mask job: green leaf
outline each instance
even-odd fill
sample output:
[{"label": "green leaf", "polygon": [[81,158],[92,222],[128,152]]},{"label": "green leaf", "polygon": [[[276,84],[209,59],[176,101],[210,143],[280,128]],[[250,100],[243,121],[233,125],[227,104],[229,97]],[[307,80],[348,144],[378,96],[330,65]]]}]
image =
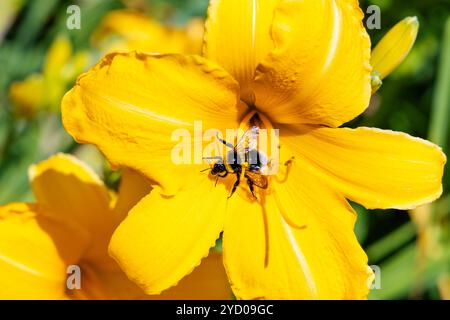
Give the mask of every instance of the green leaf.
[{"label": "green leaf", "polygon": [[44,5],[42,1],[28,1],[24,18],[17,31],[16,39],[24,46],[30,45],[39,35],[39,34],[45,26],[48,21],[60,2],[59,0],[47,0]]},{"label": "green leaf", "polygon": [[[449,126],[450,116],[450,17],[448,17],[445,25],[438,71],[437,81],[434,92],[432,108],[432,115],[429,133],[429,139],[443,148],[444,152],[447,153],[448,149],[448,145],[450,138]],[[448,172],[449,164],[447,163],[445,172],[444,183],[448,189],[450,187],[450,176]]]},{"label": "green leaf", "polygon": [[369,212],[362,206],[355,203],[351,203],[352,207],[353,207],[357,214],[357,220],[354,227],[355,233],[360,244],[364,243],[367,237],[369,230]]},{"label": "green leaf", "polygon": [[372,290],[368,298],[377,300],[384,299],[397,299],[404,298],[411,291],[414,281],[414,269],[416,250],[416,244],[411,244],[399,252],[394,256],[384,263],[380,265],[381,288]]},{"label": "green leaf", "polygon": [[369,258],[370,263],[375,263],[380,261],[400,248],[415,237],[416,231],[414,224],[410,221],[409,221],[371,245],[365,250]]},{"label": "green leaf", "polygon": [[449,136],[448,127],[449,129],[450,109],[450,16],[446,22],[445,27],[438,73],[437,81],[434,94],[432,110],[432,116],[429,135],[430,140],[435,143],[446,149]]},{"label": "green leaf", "polygon": [[423,292],[434,287],[438,278],[447,270],[450,263],[450,255],[448,249],[436,258],[424,260],[424,265],[418,264],[417,248],[414,242],[401,250],[380,265],[379,264],[380,272],[381,288],[372,290],[368,299],[384,300],[414,298],[422,298]]},{"label": "green leaf", "polygon": [[8,148],[4,158],[0,165],[0,205],[15,201],[29,201],[31,197],[30,187],[28,181],[28,167],[32,164],[42,160],[60,151],[68,151],[72,147],[73,141],[71,137],[66,133],[62,127],[59,115],[48,113],[44,113],[30,123],[22,122],[20,124],[25,124],[25,128],[19,132]]}]

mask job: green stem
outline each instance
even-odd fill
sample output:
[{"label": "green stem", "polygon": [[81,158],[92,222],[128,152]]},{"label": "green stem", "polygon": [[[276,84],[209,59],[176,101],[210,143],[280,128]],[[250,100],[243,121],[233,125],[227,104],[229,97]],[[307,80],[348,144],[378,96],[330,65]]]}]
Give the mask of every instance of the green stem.
[{"label": "green stem", "polygon": [[429,139],[433,142],[441,146],[445,150],[446,150],[449,137],[449,131],[448,133],[450,114],[450,16],[447,20],[445,25],[443,41],[439,66],[437,81],[433,99],[431,125],[430,123]]},{"label": "green stem", "polygon": [[2,167],[2,165],[6,159],[7,156],[9,152],[11,146],[14,142],[17,137],[16,127],[17,121],[13,116],[11,116],[6,135],[5,139],[0,147],[0,167]]}]

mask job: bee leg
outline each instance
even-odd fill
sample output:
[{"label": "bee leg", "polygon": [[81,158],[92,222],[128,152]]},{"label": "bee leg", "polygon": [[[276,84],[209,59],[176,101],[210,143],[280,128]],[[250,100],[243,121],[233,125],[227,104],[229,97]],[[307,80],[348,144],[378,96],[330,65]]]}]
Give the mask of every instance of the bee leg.
[{"label": "bee leg", "polygon": [[237,175],[237,179],[233,186],[230,196],[227,198],[230,199],[232,197],[240,183],[240,177],[241,176]]},{"label": "bee leg", "polygon": [[228,174],[230,172],[226,171],[225,172],[223,175],[219,175],[220,178],[225,178]]},{"label": "bee leg", "polygon": [[255,199],[257,199],[256,195],[254,193],[254,185],[252,180],[251,179],[247,179],[247,183],[251,192],[251,193]]}]

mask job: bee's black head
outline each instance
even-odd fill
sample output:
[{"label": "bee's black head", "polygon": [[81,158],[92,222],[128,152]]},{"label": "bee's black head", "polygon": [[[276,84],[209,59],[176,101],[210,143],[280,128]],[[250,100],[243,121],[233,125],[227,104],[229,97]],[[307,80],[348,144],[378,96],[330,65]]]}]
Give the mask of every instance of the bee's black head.
[{"label": "bee's black head", "polygon": [[211,170],[211,174],[214,175],[215,175],[226,172],[226,168],[224,164],[220,163],[216,163]]}]

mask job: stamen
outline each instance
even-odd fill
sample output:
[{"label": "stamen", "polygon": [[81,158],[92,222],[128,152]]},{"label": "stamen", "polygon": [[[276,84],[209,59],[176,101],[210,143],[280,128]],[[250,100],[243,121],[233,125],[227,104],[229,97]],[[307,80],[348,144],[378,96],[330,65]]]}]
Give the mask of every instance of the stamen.
[{"label": "stamen", "polygon": [[285,173],[284,171],[284,176],[280,179],[279,175],[277,175],[273,178],[279,183],[283,183],[287,181],[289,174],[293,164],[294,164],[295,158],[293,155],[291,158],[284,163],[284,165],[286,168]]}]

